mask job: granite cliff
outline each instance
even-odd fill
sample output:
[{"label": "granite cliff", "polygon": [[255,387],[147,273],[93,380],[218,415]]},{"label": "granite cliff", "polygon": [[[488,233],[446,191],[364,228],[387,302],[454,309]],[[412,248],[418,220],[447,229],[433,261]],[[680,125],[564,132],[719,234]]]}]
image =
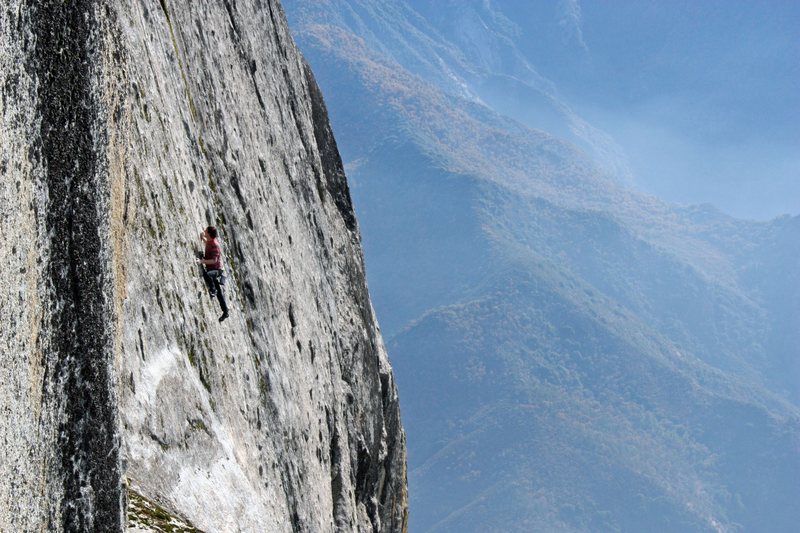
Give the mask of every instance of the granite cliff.
[{"label": "granite cliff", "polygon": [[[359,232],[343,170],[320,91],[291,39],[278,1],[115,2],[96,0],[24,2],[12,0],[0,10],[0,225],[3,229],[0,251],[6,262],[0,285],[0,454],[0,531],[152,529],[178,518],[202,531],[403,531],[407,522],[405,444],[393,375],[367,292]],[[218,225],[229,277],[226,293],[233,313],[224,324],[217,323],[218,308],[204,290],[193,260],[200,230],[207,224]]]}]

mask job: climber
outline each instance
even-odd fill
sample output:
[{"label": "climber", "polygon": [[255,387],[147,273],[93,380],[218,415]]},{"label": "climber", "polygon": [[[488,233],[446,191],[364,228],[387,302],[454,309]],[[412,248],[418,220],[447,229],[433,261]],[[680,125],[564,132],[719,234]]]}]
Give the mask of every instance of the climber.
[{"label": "climber", "polygon": [[218,232],[214,226],[208,226],[201,234],[200,238],[205,244],[205,252],[198,252],[197,264],[205,266],[203,273],[203,277],[207,285],[211,298],[217,297],[222,313],[219,318],[219,322],[224,321],[229,315],[228,308],[224,297],[223,288],[225,278],[223,269],[221,249],[217,239]]}]

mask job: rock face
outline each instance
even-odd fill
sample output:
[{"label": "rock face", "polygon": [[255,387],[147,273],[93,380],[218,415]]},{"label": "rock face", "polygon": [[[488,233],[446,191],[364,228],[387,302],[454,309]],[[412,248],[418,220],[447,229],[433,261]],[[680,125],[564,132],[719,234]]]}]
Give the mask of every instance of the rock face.
[{"label": "rock face", "polygon": [[[342,166],[319,89],[290,36],[277,1],[108,2],[94,1],[26,3],[14,0],[0,11],[0,176],[0,251],[6,262],[0,286],[0,417],[0,531],[125,529],[128,485],[136,489],[136,501],[147,500],[207,531],[403,531],[407,521],[405,446],[394,381],[366,287],[360,239]],[[219,227],[228,276],[226,293],[232,316],[220,325],[218,304],[207,295],[194,262],[201,229],[210,223]]]}]

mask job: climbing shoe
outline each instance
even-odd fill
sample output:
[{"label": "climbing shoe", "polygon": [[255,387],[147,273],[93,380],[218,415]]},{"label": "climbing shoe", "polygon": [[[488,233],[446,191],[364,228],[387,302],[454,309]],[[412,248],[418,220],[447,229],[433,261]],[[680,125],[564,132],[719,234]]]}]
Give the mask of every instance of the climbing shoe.
[{"label": "climbing shoe", "polygon": [[227,318],[229,317],[229,313],[226,311],[219,317],[219,321],[220,323],[222,322]]}]

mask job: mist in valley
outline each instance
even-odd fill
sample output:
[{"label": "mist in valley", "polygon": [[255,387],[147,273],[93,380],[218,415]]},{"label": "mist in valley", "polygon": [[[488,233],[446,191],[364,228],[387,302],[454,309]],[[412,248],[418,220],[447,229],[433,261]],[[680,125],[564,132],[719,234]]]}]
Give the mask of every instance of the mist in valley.
[{"label": "mist in valley", "polygon": [[798,521],[800,462],[800,261],[799,98],[797,6],[780,2],[609,2],[482,0],[336,0],[325,3],[286,1],[289,23],[323,90],[345,164],[363,241],[370,291],[396,373],[409,450],[411,531],[792,531]]}]

